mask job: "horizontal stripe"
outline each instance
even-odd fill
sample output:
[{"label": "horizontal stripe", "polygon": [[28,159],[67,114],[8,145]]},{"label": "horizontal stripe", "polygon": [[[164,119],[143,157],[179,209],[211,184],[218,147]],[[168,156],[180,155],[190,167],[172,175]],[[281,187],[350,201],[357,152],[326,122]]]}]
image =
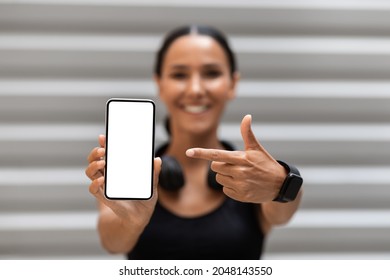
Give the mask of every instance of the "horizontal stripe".
[{"label": "horizontal stripe", "polygon": [[[275,37],[270,36],[266,37],[247,37],[243,36],[239,37],[231,36],[230,39],[233,49],[238,53],[257,54],[261,53],[290,54],[302,54],[306,55],[319,54],[354,55],[358,54],[377,55],[386,55],[390,54],[390,40],[386,37],[350,37],[346,38],[332,37],[301,37],[297,36],[293,37]],[[36,34],[22,34],[0,34],[0,50],[53,51],[73,51],[124,52],[148,52],[155,53],[162,40],[162,35],[147,36],[127,35],[113,35],[99,36],[86,34],[82,35]]]},{"label": "horizontal stripe", "polygon": [[[298,81],[281,80],[275,81],[259,80],[255,81],[251,80],[241,80],[238,86],[237,97],[241,98],[272,98],[276,99],[281,98],[308,98],[329,100],[334,98],[335,100],[343,98],[352,99],[360,98],[374,100],[378,98],[383,99],[390,99],[389,89],[390,87],[390,82],[384,81],[331,81],[302,80]],[[61,97],[65,97],[72,98],[76,96],[105,97],[109,97],[115,95],[132,95],[143,96],[146,98],[155,98],[157,95],[157,89],[155,84],[150,80],[136,79],[138,80],[117,80],[113,79],[109,80],[100,79],[92,80],[65,80],[46,79],[31,80],[13,79],[0,79],[0,96],[7,96],[11,97],[18,96],[44,96],[52,98]]]},{"label": "horizontal stripe", "polygon": [[[370,125],[350,124],[282,124],[264,124],[254,123],[251,128],[261,141],[347,141],[356,142],[361,141],[384,142],[390,141],[390,125],[386,124],[374,124]],[[105,129],[104,124],[99,125],[86,123],[74,125],[72,124],[52,124],[48,125],[44,124],[3,124],[0,124],[0,141],[96,141],[98,134],[105,134]],[[242,137],[240,133],[240,124],[225,123],[221,125],[219,134],[222,139],[227,139],[231,141],[241,141]],[[156,141],[162,141],[166,139],[166,134],[165,129],[162,124],[156,124]]]},{"label": "horizontal stripe", "polygon": [[[365,210],[361,209],[353,210],[299,210],[295,215],[291,221],[286,227],[295,229],[304,228],[386,228],[390,228],[390,210]],[[0,213],[0,231],[29,230],[29,231],[54,230],[67,230],[71,231],[84,230],[95,230],[98,216],[97,212],[53,212],[49,213],[45,212],[39,213]]]},{"label": "horizontal stripe", "polygon": [[[174,0],[100,0],[23,0],[18,0],[17,4],[32,4],[41,5],[45,4],[65,6],[73,5],[102,6],[144,6],[183,7],[195,7],[240,8],[257,8],[280,9],[311,9],[320,10],[324,9],[357,10],[375,10],[390,9],[390,4],[384,1],[353,1],[349,0],[337,1],[336,0],[330,1],[313,2],[302,0],[287,1],[257,0],[243,0],[239,1],[233,0],[215,0],[213,1],[203,0],[190,1]],[[0,3],[16,3],[12,0],[1,0]]]},{"label": "horizontal stripe", "polygon": [[[303,176],[306,184],[340,184],[351,185],[355,184],[359,185],[370,184],[386,184],[390,185],[390,178],[389,174],[390,166],[342,166],[338,167],[320,166],[313,167],[303,166],[298,167]],[[47,185],[68,184],[72,185],[79,184],[88,184],[89,182],[84,172],[86,166],[66,168],[0,168],[0,185],[21,185],[25,184],[27,186],[32,184]]]}]

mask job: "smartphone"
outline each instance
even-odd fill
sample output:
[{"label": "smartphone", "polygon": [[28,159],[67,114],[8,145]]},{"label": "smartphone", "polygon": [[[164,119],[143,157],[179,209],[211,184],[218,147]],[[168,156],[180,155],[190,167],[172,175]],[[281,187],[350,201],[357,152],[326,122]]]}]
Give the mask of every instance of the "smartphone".
[{"label": "smartphone", "polygon": [[108,199],[133,200],[146,200],[151,198],[153,189],[154,155],[155,119],[155,105],[152,100],[136,99],[126,99],[112,98],[107,101],[106,106],[106,152],[105,159],[106,163],[105,168],[105,195]]}]

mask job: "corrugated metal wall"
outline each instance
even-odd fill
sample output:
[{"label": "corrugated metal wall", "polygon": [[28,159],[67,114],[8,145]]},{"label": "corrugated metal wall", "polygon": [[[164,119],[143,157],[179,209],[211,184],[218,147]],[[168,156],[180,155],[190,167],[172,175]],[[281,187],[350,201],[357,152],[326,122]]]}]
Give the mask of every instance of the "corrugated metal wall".
[{"label": "corrugated metal wall", "polygon": [[[275,229],[268,240],[264,258],[290,258],[390,258],[390,4],[385,1],[248,1],[194,1],[152,0],[144,1],[77,0],[72,1],[38,0],[0,1],[0,259],[56,259],[119,258],[123,256],[110,256],[101,249],[95,228],[97,213],[94,199],[88,192],[89,183],[84,174],[87,153],[97,144],[97,135],[104,132],[104,104],[109,97],[135,97],[156,99],[156,90],[151,79],[154,54],[164,33],[177,25],[192,23],[204,23],[214,25],[229,34],[233,47],[237,51],[242,77],[237,99],[229,106],[220,132],[222,137],[242,146],[238,125],[246,112],[253,115],[255,133],[266,148],[276,157],[297,164],[305,177],[305,196],[299,212],[288,226]],[[157,142],[161,143],[166,137],[160,123],[166,113],[157,99]]]}]

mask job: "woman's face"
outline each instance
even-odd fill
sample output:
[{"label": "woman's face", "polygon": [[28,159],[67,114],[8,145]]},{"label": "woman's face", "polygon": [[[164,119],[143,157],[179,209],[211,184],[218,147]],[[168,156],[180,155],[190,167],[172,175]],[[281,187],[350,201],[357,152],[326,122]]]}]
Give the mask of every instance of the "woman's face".
[{"label": "woman's face", "polygon": [[200,135],[210,133],[216,130],[221,117],[227,102],[235,97],[235,88],[238,77],[238,73],[232,76],[230,70],[227,57],[222,47],[212,37],[201,35],[185,35],[175,40],[166,52],[161,71],[161,77],[155,77],[159,90],[160,98],[165,104],[169,113],[170,119],[170,124],[172,133],[188,133]]}]

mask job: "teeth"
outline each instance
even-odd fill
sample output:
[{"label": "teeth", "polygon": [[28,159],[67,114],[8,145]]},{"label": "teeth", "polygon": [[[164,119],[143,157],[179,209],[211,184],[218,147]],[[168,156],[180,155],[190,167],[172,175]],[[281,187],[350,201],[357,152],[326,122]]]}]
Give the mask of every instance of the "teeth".
[{"label": "teeth", "polygon": [[185,111],[192,113],[201,113],[207,110],[207,106],[203,105],[196,106],[194,105],[189,105],[184,107]]}]

